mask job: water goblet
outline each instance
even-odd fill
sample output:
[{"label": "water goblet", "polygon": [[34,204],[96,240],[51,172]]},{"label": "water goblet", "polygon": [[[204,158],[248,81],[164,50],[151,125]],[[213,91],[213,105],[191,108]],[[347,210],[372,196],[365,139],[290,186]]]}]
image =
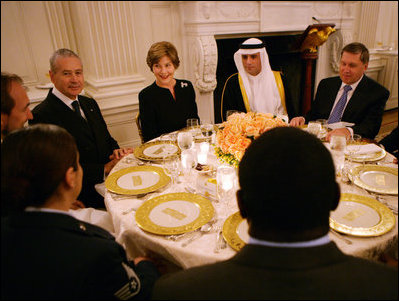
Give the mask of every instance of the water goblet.
[{"label": "water goblet", "polygon": [[184,150],[192,148],[194,145],[194,141],[191,132],[185,131],[178,133],[177,140],[179,146],[181,150]]},{"label": "water goblet", "polygon": [[232,207],[231,202],[235,200],[236,184],[236,172],[235,168],[229,165],[222,164],[217,169],[216,181],[217,179],[217,192],[218,200],[223,203],[226,209]]},{"label": "water goblet", "polygon": [[181,153],[181,163],[182,169],[184,176],[185,181],[195,190],[195,185],[191,185],[196,182],[196,178],[194,174],[193,173],[194,169],[197,165],[197,153],[195,149],[189,149],[187,150],[183,150]]},{"label": "water goblet", "polygon": [[343,135],[332,135],[330,139],[330,151],[332,155],[336,169],[336,171],[337,175],[341,175],[344,167],[345,157],[346,141],[346,137]]},{"label": "water goblet", "polygon": [[201,134],[201,131],[199,127],[199,120],[196,118],[189,118],[191,119],[187,119],[186,122],[187,127],[192,134],[192,135],[194,138]]},{"label": "water goblet", "polygon": [[319,122],[315,121],[309,121],[308,124],[307,128],[307,132],[308,132],[318,137],[321,130],[321,124]]},{"label": "water goblet", "polygon": [[353,158],[356,153],[360,150],[362,137],[358,134],[353,134],[349,141],[349,144],[346,149],[348,153],[348,157],[349,161],[352,161]]},{"label": "water goblet", "polygon": [[208,141],[210,141],[211,137],[213,134],[214,127],[213,124],[209,123],[203,123],[200,128],[203,136]]},{"label": "water goblet", "polygon": [[171,177],[172,181],[172,185],[174,185],[176,183],[176,179],[180,172],[180,165],[179,156],[175,155],[169,155],[171,156],[167,156],[163,157],[163,167],[164,171],[167,175]]}]

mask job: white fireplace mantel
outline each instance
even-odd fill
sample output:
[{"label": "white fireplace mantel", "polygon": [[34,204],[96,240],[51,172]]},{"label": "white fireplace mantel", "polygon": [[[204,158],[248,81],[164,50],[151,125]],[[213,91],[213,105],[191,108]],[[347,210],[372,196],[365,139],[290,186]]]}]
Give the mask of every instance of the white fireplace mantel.
[{"label": "white fireplace mantel", "polygon": [[335,67],[338,48],[352,40],[354,24],[354,9],[355,1],[308,1],[300,2],[294,1],[290,3],[284,1],[179,1],[179,7],[182,18],[182,28],[188,51],[184,53],[186,64],[185,69],[190,78],[194,78],[196,91],[199,114],[202,119],[214,120],[213,99],[213,92],[216,86],[217,48],[216,39],[228,36],[247,36],[265,34],[303,32],[308,26],[316,22],[313,17],[321,23],[334,23],[337,30],[336,37],[319,48],[319,56],[316,69],[315,85],[323,78],[336,74]]}]

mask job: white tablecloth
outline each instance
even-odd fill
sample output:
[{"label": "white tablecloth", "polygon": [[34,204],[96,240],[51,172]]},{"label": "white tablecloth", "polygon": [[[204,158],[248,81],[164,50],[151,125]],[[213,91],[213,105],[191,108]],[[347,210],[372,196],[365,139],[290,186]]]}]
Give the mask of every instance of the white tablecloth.
[{"label": "white tablecloth", "polygon": [[[214,248],[217,234],[214,232],[207,233],[184,248],[181,246],[183,241],[172,241],[167,239],[163,236],[152,234],[144,231],[137,226],[135,220],[135,211],[145,200],[162,194],[176,192],[186,192],[185,188],[186,184],[183,182],[173,186],[169,185],[161,191],[158,191],[140,199],[132,196],[119,196],[106,190],[105,197],[105,204],[107,209],[111,215],[115,231],[116,240],[123,245],[126,249],[128,256],[133,257],[146,255],[165,260],[185,269],[191,267],[215,262],[227,259],[233,256],[237,252],[228,246],[219,253],[214,253]],[[351,236],[345,236],[352,241],[352,244],[348,244],[341,238],[331,233],[329,234],[331,239],[336,242],[339,248],[345,253],[360,257],[376,260],[380,255],[390,249],[397,249],[398,232],[397,215],[395,215],[396,221],[395,227],[386,234],[376,237],[371,237],[363,238]],[[360,188],[352,184],[346,184],[339,181],[342,193],[352,193],[369,196],[369,194]],[[134,154],[130,154],[118,163],[112,171],[113,172],[127,167],[136,165],[138,161],[127,158],[134,158]],[[398,196],[387,196],[386,198],[397,207],[398,205]],[[393,166],[397,168],[397,165],[391,164],[393,156],[388,154],[384,161],[389,166]],[[235,202],[228,213],[224,212],[224,217],[239,210]],[[221,213],[221,204],[216,202],[212,202],[217,212]],[[133,209],[128,213],[123,213],[130,209]],[[132,162],[126,164],[127,160]]]}]

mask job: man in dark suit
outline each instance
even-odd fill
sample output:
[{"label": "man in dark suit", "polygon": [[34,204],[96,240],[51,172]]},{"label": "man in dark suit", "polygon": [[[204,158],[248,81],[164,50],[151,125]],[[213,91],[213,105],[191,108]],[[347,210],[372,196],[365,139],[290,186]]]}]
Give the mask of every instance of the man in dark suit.
[{"label": "man in dark suit", "polygon": [[240,188],[237,195],[240,214],[248,221],[250,242],[229,260],[162,276],[154,286],[152,299],[244,300],[257,299],[310,300],[353,299],[398,299],[398,277],[397,270],[389,266],[343,254],[329,238],[329,212],[336,209],[340,198],[340,191],[335,179],[335,172],[332,158],[328,150],[318,138],[300,129],[292,127],[277,127],[264,133],[249,146],[238,167]]},{"label": "man in dark suit", "polygon": [[302,125],[306,122],[318,119],[327,119],[329,124],[341,121],[345,122],[354,123],[354,127],[344,127],[333,130],[327,136],[327,141],[332,134],[337,132],[349,137],[354,134],[359,134],[365,138],[374,139],[378,133],[380,128],[385,105],[389,97],[389,91],[378,83],[364,74],[367,69],[369,60],[369,53],[367,48],[361,43],[352,43],[347,45],[342,49],[341,54],[339,77],[333,77],[324,79],[319,83],[315,97],[310,110],[305,117],[295,117],[290,121],[290,125],[297,126]]},{"label": "man in dark suit", "polygon": [[8,212],[7,216],[1,218],[1,300],[75,300],[148,299],[154,282],[159,276],[156,266],[149,258],[139,257],[131,261],[127,259],[125,251],[115,240],[113,236],[101,228],[76,219],[68,211],[80,192],[82,181],[82,169],[79,163],[79,153],[73,137],[63,128],[49,124],[39,124],[14,131],[6,136],[1,146],[1,210]]},{"label": "man in dark suit", "polygon": [[123,156],[132,151],[130,148],[120,149],[117,143],[110,134],[100,109],[98,105],[94,99],[79,95],[83,89],[84,85],[83,66],[81,60],[73,51],[66,49],[59,49],[50,57],[50,77],[54,87],[49,92],[45,100],[33,109],[33,120],[29,120],[29,124],[44,123],[56,124],[66,129],[76,140],[80,155],[80,162],[84,170],[83,187],[78,199],[84,203],[86,207],[104,208],[104,201],[102,196],[95,191],[95,184],[104,182],[104,176],[108,175],[111,170],[115,165]]}]

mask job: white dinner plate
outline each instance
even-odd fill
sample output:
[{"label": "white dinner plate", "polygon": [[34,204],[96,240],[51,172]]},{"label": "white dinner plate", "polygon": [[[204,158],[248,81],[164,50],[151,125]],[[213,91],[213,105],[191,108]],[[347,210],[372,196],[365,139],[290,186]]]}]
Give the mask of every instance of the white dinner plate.
[{"label": "white dinner plate", "polygon": [[360,195],[346,193],[341,195],[340,203],[336,210],[332,211],[330,217],[330,227],[339,232],[355,236],[360,236],[364,237],[377,236],[381,235],[391,230],[395,225],[395,218],[391,210],[378,201],[372,198]]},{"label": "white dinner plate", "polygon": [[161,167],[147,165],[145,166],[135,166],[122,169],[115,172],[109,175],[105,181],[105,185],[108,190],[114,193],[128,195],[136,195],[143,194],[155,191],[165,186],[170,182],[170,178],[166,175]]},{"label": "white dinner plate", "polygon": [[249,239],[248,230],[248,224],[246,220],[242,218],[238,211],[227,218],[223,226],[223,231],[222,229],[223,236],[226,241],[234,250],[238,251],[244,246],[248,243]]},{"label": "white dinner plate", "polygon": [[172,141],[154,141],[152,142],[148,142],[141,145],[134,150],[134,155],[138,158],[142,160],[151,161],[157,161],[161,160],[165,157],[171,156],[176,154],[180,156],[180,149],[176,143]]},{"label": "white dinner plate", "polygon": [[398,169],[385,166],[375,165],[362,165],[353,168],[349,171],[348,176],[351,181],[356,185],[369,191],[376,193],[398,195]]},{"label": "white dinner plate", "polygon": [[197,194],[185,193],[171,193],[167,194],[164,194],[146,201],[136,210],[136,222],[139,227],[148,232],[161,235],[168,235],[179,234],[196,230],[211,220],[214,215],[214,208],[209,200],[206,198]]}]

